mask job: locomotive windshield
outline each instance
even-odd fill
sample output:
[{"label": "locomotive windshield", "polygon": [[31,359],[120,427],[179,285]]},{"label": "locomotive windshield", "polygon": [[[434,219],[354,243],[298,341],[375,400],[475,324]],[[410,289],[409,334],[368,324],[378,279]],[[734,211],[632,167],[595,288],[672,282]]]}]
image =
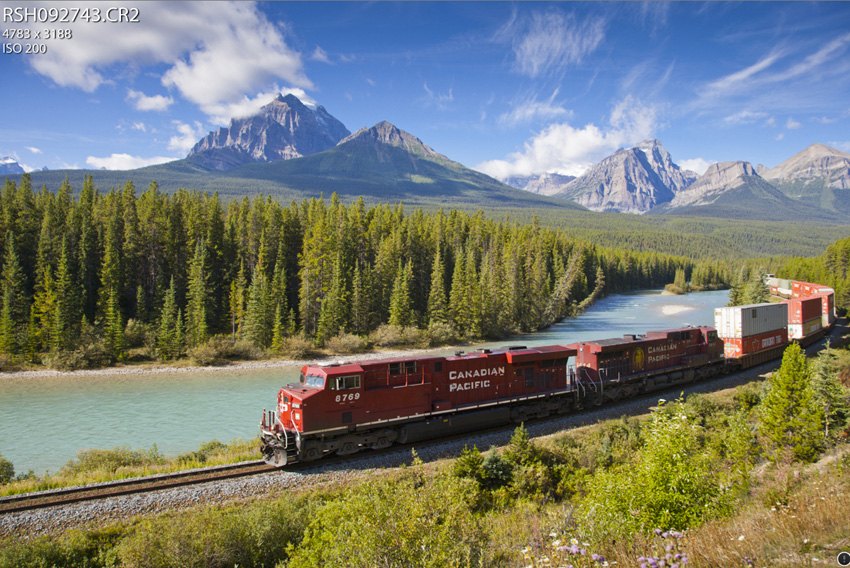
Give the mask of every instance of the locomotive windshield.
[{"label": "locomotive windshield", "polygon": [[307,374],[306,376],[302,371],[300,383],[301,382],[303,386],[308,387],[323,388],[324,384],[325,378],[320,376]]}]

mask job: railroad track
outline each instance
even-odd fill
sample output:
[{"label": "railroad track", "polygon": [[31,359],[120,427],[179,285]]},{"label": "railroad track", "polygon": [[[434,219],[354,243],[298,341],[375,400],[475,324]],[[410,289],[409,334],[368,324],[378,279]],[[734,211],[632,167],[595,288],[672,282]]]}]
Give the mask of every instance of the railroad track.
[{"label": "railroad track", "polygon": [[119,480],[94,485],[71,487],[32,493],[0,497],[0,515],[49,507],[65,505],[113,497],[168,489],[208,482],[230,479],[272,472],[278,469],[259,460],[201,469]]}]

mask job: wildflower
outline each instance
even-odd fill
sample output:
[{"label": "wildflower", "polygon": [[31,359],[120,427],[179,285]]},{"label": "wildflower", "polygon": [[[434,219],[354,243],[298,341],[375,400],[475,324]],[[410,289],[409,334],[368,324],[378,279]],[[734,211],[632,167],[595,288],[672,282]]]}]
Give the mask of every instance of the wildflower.
[{"label": "wildflower", "polygon": [[576,545],[578,544],[578,540],[574,538],[571,539],[571,544]]},{"label": "wildflower", "polygon": [[654,533],[659,536],[661,536],[663,532],[661,529],[654,529]]},{"label": "wildflower", "polygon": [[745,536],[744,535],[740,535],[738,538],[738,541],[741,541],[745,540]]}]

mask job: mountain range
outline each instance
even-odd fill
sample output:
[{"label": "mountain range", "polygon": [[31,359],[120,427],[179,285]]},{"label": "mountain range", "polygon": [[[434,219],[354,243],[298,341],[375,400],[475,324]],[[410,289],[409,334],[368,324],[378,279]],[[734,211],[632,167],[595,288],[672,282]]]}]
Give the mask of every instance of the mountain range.
[{"label": "mountain range", "polygon": [[[418,138],[385,121],[352,133],[320,105],[306,104],[293,95],[279,96],[252,116],[236,120],[199,140],[185,159],[128,171],[58,170],[32,173],[34,184],[58,185],[66,177],[79,188],[85,175],[94,175],[100,187],[119,187],[129,180],[142,189],[154,179],[165,192],[183,187],[218,193],[227,199],[262,193],[282,199],[302,199],[335,192],[347,200],[362,196],[368,201],[402,201],[409,204],[467,207],[540,208],[659,215],[677,215],[762,220],[814,220],[830,223],[850,223],[850,155],[822,144],[814,144],[772,169],[743,162],[723,162],[711,165],[702,176],[679,167],[658,140],[646,140],[631,148],[621,148],[578,177],[549,173],[498,180],[468,168],[435,151]],[[14,179],[24,171],[12,159],[0,161],[0,173]]]},{"label": "mountain range", "polygon": [[582,175],[565,183],[551,182],[553,173],[504,180],[516,187],[572,200],[591,210],[626,213],[691,215],[742,219],[789,220],[809,219],[832,222],[846,222],[850,217],[850,179],[850,155],[820,143],[813,144],[772,169],[740,161],[714,163],[700,176],[693,172],[679,168],[658,140],[647,140],[630,149],[620,149],[591,168]]}]

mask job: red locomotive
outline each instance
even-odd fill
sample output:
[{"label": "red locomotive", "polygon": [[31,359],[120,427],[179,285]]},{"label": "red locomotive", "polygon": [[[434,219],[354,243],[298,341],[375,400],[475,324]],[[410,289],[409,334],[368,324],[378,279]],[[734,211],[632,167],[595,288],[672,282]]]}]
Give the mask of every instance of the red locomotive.
[{"label": "red locomotive", "polygon": [[[629,397],[713,376],[733,369],[752,366],[781,356],[793,318],[785,305],[761,304],[716,310],[717,327],[686,327],[618,338],[532,348],[522,346],[488,349],[447,357],[429,356],[365,361],[357,363],[303,366],[299,383],[284,386],[279,392],[276,410],[265,412],[261,426],[261,448],[265,461],[274,465],[316,460],[328,454],[347,455],[366,449],[381,449],[396,443],[406,443],[535,418]],[[819,307],[823,322],[834,323],[834,292],[829,288],[807,283],[783,281],[771,288],[793,289],[795,298],[817,297],[816,305],[807,307],[811,320]],[[825,326],[796,339],[805,345],[821,337],[825,331]]]},{"label": "red locomotive", "polygon": [[[686,328],[617,339],[563,346],[509,347],[452,356],[377,360],[351,364],[303,366],[300,382],[279,390],[277,412],[266,412],[262,425],[262,449],[265,461],[278,466],[297,461],[312,461],[330,453],[345,455],[369,448],[384,448],[396,442],[405,443],[566,412],[579,407],[651,391],[711,374],[722,362],[723,345],[713,328]],[[574,365],[569,358],[578,356]]]}]

